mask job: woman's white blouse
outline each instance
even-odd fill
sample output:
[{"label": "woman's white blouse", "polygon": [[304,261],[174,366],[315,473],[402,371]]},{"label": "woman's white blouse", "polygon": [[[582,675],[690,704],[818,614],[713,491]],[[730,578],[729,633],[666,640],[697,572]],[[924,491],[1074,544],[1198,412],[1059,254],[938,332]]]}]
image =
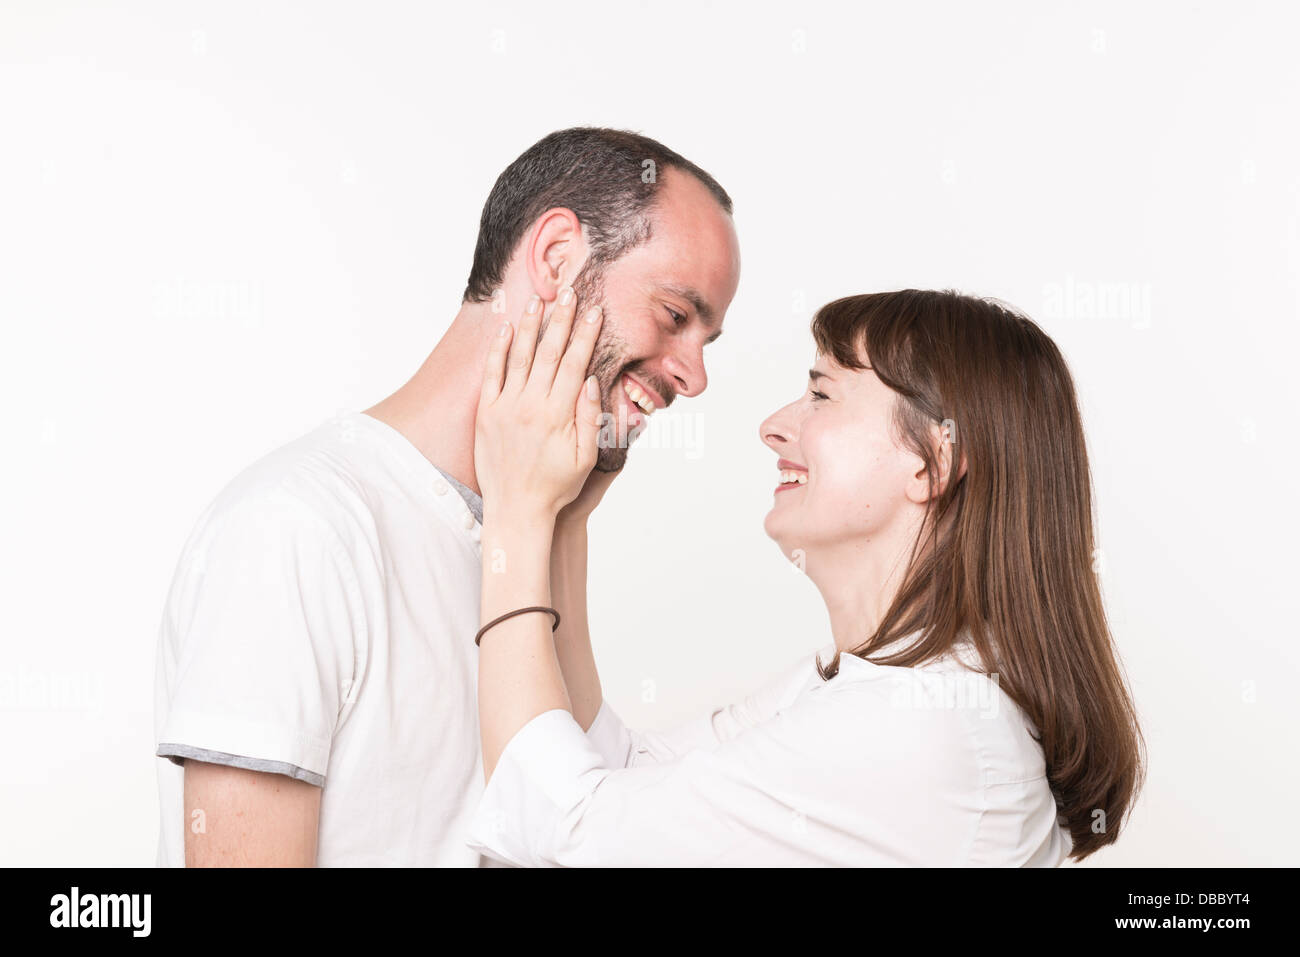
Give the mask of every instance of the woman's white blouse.
[{"label": "woman's white blouse", "polygon": [[[1072,847],[1046,780],[1044,756],[1024,715],[991,677],[966,670],[954,656],[919,668],[883,666],[842,654],[838,676],[824,682],[816,672],[815,654],[757,693],[665,734],[629,730],[605,702],[586,734],[566,710],[547,711],[530,720],[507,744],[471,823],[470,847],[515,866],[1058,866]],[[834,650],[831,644],[817,653],[828,662]]]}]

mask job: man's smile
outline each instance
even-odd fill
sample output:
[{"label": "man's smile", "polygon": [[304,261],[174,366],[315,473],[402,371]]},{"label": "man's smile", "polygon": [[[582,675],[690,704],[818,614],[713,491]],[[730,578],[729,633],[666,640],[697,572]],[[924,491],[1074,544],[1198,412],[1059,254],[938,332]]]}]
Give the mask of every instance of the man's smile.
[{"label": "man's smile", "polygon": [[651,390],[629,376],[625,374],[620,378],[623,390],[631,402],[643,412],[646,416],[650,415],[664,404]]}]

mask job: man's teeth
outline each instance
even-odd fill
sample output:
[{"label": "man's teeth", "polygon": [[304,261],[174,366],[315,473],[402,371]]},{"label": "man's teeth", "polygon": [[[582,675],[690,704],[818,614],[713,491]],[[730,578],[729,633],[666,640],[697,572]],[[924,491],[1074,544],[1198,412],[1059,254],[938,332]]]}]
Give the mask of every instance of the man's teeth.
[{"label": "man's teeth", "polygon": [[782,484],[806,484],[808,476],[806,472],[791,470],[781,470],[780,474],[781,478]]},{"label": "man's teeth", "polygon": [[626,393],[633,402],[638,405],[645,414],[649,415],[654,412],[656,407],[651,399],[645,394],[643,390],[626,378],[623,381],[623,386]]}]

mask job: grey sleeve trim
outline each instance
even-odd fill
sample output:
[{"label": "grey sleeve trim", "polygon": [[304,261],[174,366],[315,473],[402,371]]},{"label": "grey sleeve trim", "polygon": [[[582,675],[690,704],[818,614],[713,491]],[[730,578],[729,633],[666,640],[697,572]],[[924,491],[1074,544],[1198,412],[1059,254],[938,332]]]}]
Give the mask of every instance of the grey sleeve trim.
[{"label": "grey sleeve trim", "polygon": [[188,758],[208,763],[223,765],[249,770],[281,774],[323,788],[325,781],[324,776],[285,762],[253,758],[173,743],[160,743],[155,754],[160,757],[166,757],[174,763],[183,766],[183,761]]}]

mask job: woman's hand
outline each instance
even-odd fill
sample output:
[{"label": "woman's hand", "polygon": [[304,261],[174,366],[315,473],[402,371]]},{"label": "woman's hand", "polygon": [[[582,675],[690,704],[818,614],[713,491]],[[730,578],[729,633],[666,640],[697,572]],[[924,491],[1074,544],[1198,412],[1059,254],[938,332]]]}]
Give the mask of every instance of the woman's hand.
[{"label": "woman's hand", "polygon": [[508,323],[502,326],[489,348],[477,414],[475,446],[475,470],[484,501],[485,517],[553,521],[558,512],[577,497],[596,460],[601,407],[596,379],[585,375],[602,321],[600,307],[592,307],[575,326],[576,296],[568,286],[558,298],[542,341],[537,342],[542,316],[541,300],[533,295],[514,335]]}]

